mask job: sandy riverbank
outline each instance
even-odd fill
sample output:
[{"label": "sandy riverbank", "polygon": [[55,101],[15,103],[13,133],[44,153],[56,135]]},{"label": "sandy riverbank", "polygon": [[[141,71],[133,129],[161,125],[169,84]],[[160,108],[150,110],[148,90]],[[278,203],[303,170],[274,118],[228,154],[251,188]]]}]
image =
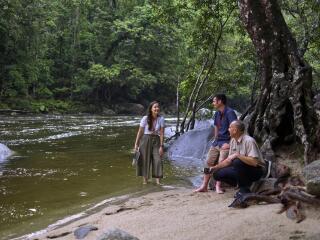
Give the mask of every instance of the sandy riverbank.
[{"label": "sandy riverbank", "polygon": [[76,239],[73,232],[81,225],[91,225],[97,227],[99,230],[89,232],[85,239],[95,239],[109,228],[118,228],[125,231],[142,240],[160,239],[161,240],[189,240],[201,239],[205,240],[220,239],[226,240],[231,239],[263,240],[280,239],[304,239],[313,240],[320,239],[320,211],[312,209],[306,211],[307,219],[298,224],[286,217],[285,213],[281,214],[276,213],[280,208],[280,204],[266,205],[255,205],[245,209],[231,209],[227,207],[233,199],[234,191],[230,189],[224,195],[219,195],[211,191],[207,193],[193,193],[192,189],[182,188],[153,193],[131,199],[119,205],[109,205],[97,213],[57,229],[33,237],[33,239],[47,239],[48,236],[60,235],[64,233],[70,233],[65,236],[56,239]]}]

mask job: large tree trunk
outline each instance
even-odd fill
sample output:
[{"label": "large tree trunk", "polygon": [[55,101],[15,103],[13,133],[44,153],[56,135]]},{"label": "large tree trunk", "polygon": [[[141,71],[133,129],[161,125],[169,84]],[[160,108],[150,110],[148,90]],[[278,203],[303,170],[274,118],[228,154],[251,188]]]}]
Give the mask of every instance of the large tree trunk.
[{"label": "large tree trunk", "polygon": [[248,116],[248,128],[249,134],[259,139],[263,142],[270,141],[273,148],[290,139],[298,140],[304,145],[304,160],[306,164],[316,159],[315,155],[319,147],[319,125],[313,108],[311,87],[312,85],[312,69],[304,59],[299,56],[297,44],[285,22],[278,4],[276,0],[239,0],[241,19],[251,38],[256,49],[260,71],[260,93],[257,98],[254,106]]}]

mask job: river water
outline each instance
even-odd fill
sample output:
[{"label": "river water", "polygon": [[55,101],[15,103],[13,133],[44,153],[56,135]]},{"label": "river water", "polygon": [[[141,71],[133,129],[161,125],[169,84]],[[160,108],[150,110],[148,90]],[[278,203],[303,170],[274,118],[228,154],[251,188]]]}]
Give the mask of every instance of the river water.
[{"label": "river water", "polygon": [[[45,228],[58,220],[85,210],[108,198],[146,191],[157,191],[163,188],[152,184],[142,185],[142,179],[135,177],[135,170],[131,165],[131,153],[138,125],[141,117],[125,116],[86,116],[39,115],[35,116],[0,116],[0,141],[16,153],[8,159],[0,162],[0,239],[10,239]],[[187,166],[178,162],[173,162],[167,159],[164,163],[165,177],[162,182],[167,186],[188,185],[193,177],[199,173],[199,168],[195,166]],[[174,119],[167,118],[167,126],[174,126]]]}]

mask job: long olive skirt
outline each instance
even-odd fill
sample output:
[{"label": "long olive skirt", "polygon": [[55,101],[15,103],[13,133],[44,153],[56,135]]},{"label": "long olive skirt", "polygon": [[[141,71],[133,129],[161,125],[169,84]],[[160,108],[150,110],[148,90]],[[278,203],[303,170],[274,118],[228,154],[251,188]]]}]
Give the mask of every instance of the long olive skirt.
[{"label": "long olive skirt", "polygon": [[140,156],[139,161],[138,161],[136,170],[137,176],[142,176],[148,178],[150,178],[150,170],[153,178],[162,178],[163,176],[163,165],[159,154],[160,142],[160,138],[158,135],[144,134],[141,140],[140,147],[139,146]]}]

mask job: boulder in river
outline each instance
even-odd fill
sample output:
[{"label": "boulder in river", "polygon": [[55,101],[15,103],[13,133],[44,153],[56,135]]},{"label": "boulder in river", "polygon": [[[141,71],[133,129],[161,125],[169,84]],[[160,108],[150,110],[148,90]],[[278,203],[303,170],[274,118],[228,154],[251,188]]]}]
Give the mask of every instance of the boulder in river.
[{"label": "boulder in river", "polygon": [[120,104],[115,107],[115,110],[117,114],[122,114],[137,115],[141,115],[145,113],[145,109],[143,105],[134,103],[122,103],[124,104]]},{"label": "boulder in river", "polygon": [[1,143],[0,144],[0,162],[6,159],[12,155],[13,153],[7,146]]}]

